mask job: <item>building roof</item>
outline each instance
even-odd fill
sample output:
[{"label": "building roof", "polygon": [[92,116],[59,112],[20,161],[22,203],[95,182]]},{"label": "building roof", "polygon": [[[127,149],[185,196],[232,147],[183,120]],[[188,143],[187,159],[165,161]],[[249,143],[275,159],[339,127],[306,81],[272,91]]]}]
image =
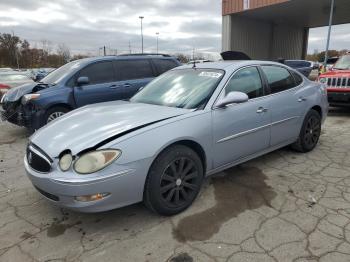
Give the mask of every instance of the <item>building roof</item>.
[{"label": "building roof", "polygon": [[[233,14],[236,16],[241,16],[249,18],[274,22],[279,24],[284,23],[308,28],[319,27],[328,25],[329,19],[331,0],[291,0],[285,2],[247,10],[236,13]],[[333,25],[340,24],[350,23],[350,0],[335,0],[335,11],[333,21]]]}]

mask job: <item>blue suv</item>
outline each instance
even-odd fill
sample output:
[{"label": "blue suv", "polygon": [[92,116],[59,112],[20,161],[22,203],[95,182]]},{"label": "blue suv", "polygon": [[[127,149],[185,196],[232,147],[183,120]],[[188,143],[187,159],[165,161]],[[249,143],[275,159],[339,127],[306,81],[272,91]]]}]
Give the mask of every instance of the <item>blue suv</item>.
[{"label": "blue suv", "polygon": [[9,90],[7,94],[1,100],[3,110],[1,114],[2,119],[18,125],[26,127],[33,131],[43,126],[49,122],[76,108],[89,104],[117,100],[127,99],[133,96],[140,88],[144,86],[157,76],[171,69],[180,65],[180,63],[176,58],[165,55],[129,55],[125,56],[107,56],[103,57],[82,59],[71,62],[54,71],[37,83],[28,84]]}]

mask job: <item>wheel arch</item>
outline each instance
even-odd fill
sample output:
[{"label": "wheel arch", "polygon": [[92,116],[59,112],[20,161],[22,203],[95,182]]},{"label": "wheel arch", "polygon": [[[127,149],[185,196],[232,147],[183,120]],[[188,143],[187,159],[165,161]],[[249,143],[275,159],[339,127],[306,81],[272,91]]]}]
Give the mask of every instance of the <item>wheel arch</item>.
[{"label": "wheel arch", "polygon": [[70,105],[67,103],[54,103],[56,104],[52,104],[48,106],[45,110],[46,112],[52,109],[52,108],[59,107],[63,107],[69,110],[73,110],[74,108]]},{"label": "wheel arch", "polygon": [[197,142],[191,139],[189,139],[185,138],[187,139],[176,140],[178,141],[173,141],[162,148],[156,155],[156,156],[153,161],[152,164],[159,155],[163,152],[170,147],[177,145],[182,145],[187,147],[191,149],[200,157],[203,167],[204,174],[206,173],[207,165],[207,156],[204,149],[202,145],[201,145]]},{"label": "wheel arch", "polygon": [[323,114],[321,106],[317,105],[315,105],[311,108],[310,109],[310,110],[314,110],[318,112],[320,114],[321,120],[323,118]]}]

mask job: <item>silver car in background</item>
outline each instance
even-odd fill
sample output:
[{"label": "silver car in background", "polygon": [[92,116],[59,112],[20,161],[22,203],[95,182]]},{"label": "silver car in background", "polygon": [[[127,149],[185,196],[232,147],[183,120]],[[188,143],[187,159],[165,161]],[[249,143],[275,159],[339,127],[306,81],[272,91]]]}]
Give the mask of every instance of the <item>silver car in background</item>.
[{"label": "silver car in background", "polygon": [[34,83],[34,81],[24,73],[16,71],[11,71],[1,72],[0,70],[0,99],[9,89],[13,88],[29,83]]},{"label": "silver car in background", "polygon": [[280,148],[289,145],[301,152],[307,152],[313,150],[317,144],[321,133],[321,126],[327,115],[328,109],[327,94],[323,85],[310,81],[301,74],[286,66],[278,63],[255,61],[239,61],[235,62],[204,63],[191,66],[183,66],[170,71],[155,79],[128,101],[119,101],[90,105],[73,111],[49,124],[35,133],[30,139],[24,162],[28,176],[37,190],[54,203],[64,207],[84,212],[98,212],[116,208],[142,201],[152,210],[163,215],[171,215],[179,213],[189,207],[199,192],[204,177]]}]

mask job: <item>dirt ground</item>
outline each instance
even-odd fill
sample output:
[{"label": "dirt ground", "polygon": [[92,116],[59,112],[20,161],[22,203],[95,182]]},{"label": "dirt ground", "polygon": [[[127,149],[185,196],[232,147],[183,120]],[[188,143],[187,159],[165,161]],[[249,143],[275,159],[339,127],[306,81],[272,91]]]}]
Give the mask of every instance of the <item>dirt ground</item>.
[{"label": "dirt ground", "polygon": [[141,204],[98,214],[81,214],[55,207],[34,189],[24,172],[23,161],[27,139],[27,130],[5,123],[0,123],[0,261],[170,261],[175,262],[206,261],[293,261],[297,262],[306,261],[350,261],[350,110],[340,109],[333,109],[326,121],[318,147],[311,153],[301,154],[285,148],[226,171],[208,179],[193,206],[182,214],[172,217],[161,217],[151,213]]}]

